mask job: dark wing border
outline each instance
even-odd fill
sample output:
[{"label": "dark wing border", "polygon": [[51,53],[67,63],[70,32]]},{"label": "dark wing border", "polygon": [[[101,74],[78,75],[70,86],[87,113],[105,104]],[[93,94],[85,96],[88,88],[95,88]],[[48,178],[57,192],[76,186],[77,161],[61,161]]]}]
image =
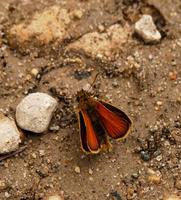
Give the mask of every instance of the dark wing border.
[{"label": "dark wing border", "polygon": [[116,107],[110,104],[103,101],[98,101],[103,104],[106,108],[115,113],[119,116],[120,116],[122,120],[124,119],[128,124],[129,128],[128,126],[128,130],[126,134],[122,137],[116,139],[116,140],[120,140],[125,138],[127,136],[132,125],[132,121],[131,120],[127,115],[128,114],[126,114],[122,111]]},{"label": "dark wing border", "polygon": [[86,135],[87,137],[86,128],[84,121],[81,111],[78,111],[78,118],[79,122],[77,123],[79,123],[79,127],[80,139],[81,146],[83,151],[87,153],[91,153],[88,147],[87,143],[87,139]]}]

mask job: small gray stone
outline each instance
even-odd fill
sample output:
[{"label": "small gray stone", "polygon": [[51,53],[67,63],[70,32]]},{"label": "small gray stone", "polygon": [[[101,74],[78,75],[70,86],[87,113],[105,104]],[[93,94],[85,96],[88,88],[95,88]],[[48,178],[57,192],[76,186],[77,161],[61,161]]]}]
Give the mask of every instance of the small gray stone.
[{"label": "small gray stone", "polygon": [[37,133],[40,133],[46,131],[47,129],[53,114],[54,110],[55,110],[57,105],[57,101],[52,97],[45,93],[41,93],[37,92],[38,93],[34,93],[30,94],[23,99],[18,105],[16,109],[16,120],[18,124],[22,129]]},{"label": "small gray stone", "polygon": [[157,29],[153,21],[152,16],[148,15],[143,15],[141,19],[135,23],[135,32],[143,39],[145,43],[152,43],[159,42],[161,38],[161,34],[160,33]]},{"label": "small gray stone", "polygon": [[145,161],[149,161],[151,159],[149,153],[147,151],[143,151],[143,149],[140,153],[141,159]]},{"label": "small gray stone", "polygon": [[22,133],[18,130],[16,125],[13,119],[11,119],[0,114],[0,154],[8,153],[17,150],[19,147],[20,142],[21,144],[21,139]]}]

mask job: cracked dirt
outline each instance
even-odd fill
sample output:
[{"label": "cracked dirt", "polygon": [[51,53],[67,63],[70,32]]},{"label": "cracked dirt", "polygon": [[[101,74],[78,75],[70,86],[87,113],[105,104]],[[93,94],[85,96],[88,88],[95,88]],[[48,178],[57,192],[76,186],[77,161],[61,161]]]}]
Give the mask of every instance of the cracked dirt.
[{"label": "cracked dirt", "polygon": [[[0,1],[0,111],[6,115],[14,118],[16,106],[25,95],[29,93],[39,91],[48,93],[57,99],[59,103],[57,111],[55,112],[48,131],[42,134],[35,134],[26,132],[26,138],[22,145],[27,147],[20,153],[0,162],[0,199],[5,200],[45,199],[52,194],[59,194],[63,199],[71,200],[75,199],[86,200],[121,200],[131,199],[144,200],[176,200],[181,199],[181,51],[181,2],[177,0],[156,1],[152,0],[119,0],[76,0],[62,1],[12,0]],[[97,72],[101,74],[96,82],[94,89],[95,96],[103,99],[125,111],[131,118],[133,122],[133,127],[128,137],[122,142],[110,141],[114,144],[112,152],[89,156],[83,154],[80,148],[79,134],[75,112],[76,103],[75,98],[76,92],[92,82]],[[150,14],[162,36],[160,43],[152,45],[145,45],[141,39],[134,34],[134,23],[144,14]],[[37,75],[33,71],[38,71]]]}]

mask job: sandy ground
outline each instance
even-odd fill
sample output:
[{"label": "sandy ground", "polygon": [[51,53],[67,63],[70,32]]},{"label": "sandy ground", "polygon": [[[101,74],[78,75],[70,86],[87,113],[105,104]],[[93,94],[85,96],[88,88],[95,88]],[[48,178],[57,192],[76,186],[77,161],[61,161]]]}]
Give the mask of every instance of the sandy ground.
[{"label": "sandy ground", "polygon": [[[26,145],[26,149],[21,153],[0,162],[0,200],[22,200],[45,199],[52,194],[59,194],[64,200],[125,200],[129,199],[142,200],[176,200],[181,199],[181,2],[177,0],[150,0],[144,1],[122,0],[75,0],[62,1],[34,0],[8,0],[4,1],[0,0],[0,110],[6,115],[14,118],[16,106],[24,96],[29,93],[39,91],[48,93],[58,100],[59,106],[53,117],[48,132],[41,134],[25,132],[26,136],[22,146]],[[80,148],[79,133],[75,111],[76,104],[75,99],[76,92],[92,81],[98,72],[101,74],[96,82],[94,89],[95,96],[113,104],[126,112],[133,121],[133,126],[128,137],[124,141],[118,142],[112,140],[113,148],[111,153],[102,152],[98,155],[85,155]],[[159,44],[147,45],[133,32],[134,24],[142,14],[149,14],[153,16],[154,21],[162,35],[162,39]]]}]

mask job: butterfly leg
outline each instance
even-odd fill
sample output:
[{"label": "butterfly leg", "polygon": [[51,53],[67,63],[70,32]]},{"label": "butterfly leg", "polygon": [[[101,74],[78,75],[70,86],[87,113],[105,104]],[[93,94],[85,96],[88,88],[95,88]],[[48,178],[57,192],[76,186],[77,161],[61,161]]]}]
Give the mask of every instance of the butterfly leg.
[{"label": "butterfly leg", "polygon": [[112,150],[112,146],[107,137],[106,135],[104,142],[101,146],[103,151],[107,152],[111,152]]}]

